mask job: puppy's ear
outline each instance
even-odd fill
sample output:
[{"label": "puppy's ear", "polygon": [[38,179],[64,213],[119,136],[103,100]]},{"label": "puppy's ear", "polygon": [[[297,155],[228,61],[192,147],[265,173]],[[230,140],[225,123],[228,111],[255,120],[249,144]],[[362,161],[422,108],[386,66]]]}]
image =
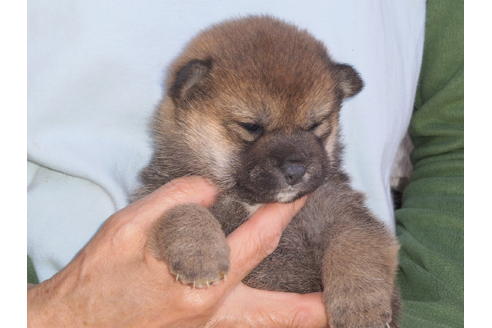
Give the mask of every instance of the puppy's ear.
[{"label": "puppy's ear", "polygon": [[176,104],[182,105],[205,94],[207,90],[206,81],[212,67],[212,59],[207,59],[203,60],[199,59],[193,59],[178,69],[174,77],[174,79],[169,90],[169,95]]},{"label": "puppy's ear", "polygon": [[341,93],[343,98],[351,97],[355,95],[360,92],[363,87],[363,82],[358,73],[354,68],[348,65],[344,64],[335,64],[335,73],[337,81],[337,85]]}]

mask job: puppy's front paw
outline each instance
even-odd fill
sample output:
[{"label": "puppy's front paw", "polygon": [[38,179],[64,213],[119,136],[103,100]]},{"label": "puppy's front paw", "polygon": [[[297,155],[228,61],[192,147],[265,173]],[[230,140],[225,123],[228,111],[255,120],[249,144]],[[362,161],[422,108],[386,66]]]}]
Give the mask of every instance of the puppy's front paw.
[{"label": "puppy's front paw", "polygon": [[224,233],[219,223],[215,218],[206,208],[193,204],[189,204],[176,207],[168,211],[161,220],[157,223],[150,240],[150,245],[156,257],[166,262],[171,273],[175,276],[177,281],[190,285],[196,288],[206,288],[224,279],[229,269],[229,250]]},{"label": "puppy's front paw", "polygon": [[210,244],[199,241],[195,241],[191,247],[179,250],[169,250],[169,254],[173,253],[169,260],[168,265],[171,273],[175,275],[177,281],[193,286],[195,288],[205,288],[219,282],[224,279],[227,273],[229,265],[229,250],[226,243]]}]

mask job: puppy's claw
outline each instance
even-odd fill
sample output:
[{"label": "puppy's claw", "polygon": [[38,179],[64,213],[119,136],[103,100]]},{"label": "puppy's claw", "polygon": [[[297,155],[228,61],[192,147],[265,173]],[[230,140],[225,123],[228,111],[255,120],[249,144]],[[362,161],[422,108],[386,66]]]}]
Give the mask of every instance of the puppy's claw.
[{"label": "puppy's claw", "polygon": [[175,274],[175,281],[176,281],[189,286],[195,289],[208,288],[217,284],[224,280],[226,276],[225,273],[220,273],[219,277],[216,278],[218,279],[201,279],[190,281],[186,280],[183,276],[179,274]]}]

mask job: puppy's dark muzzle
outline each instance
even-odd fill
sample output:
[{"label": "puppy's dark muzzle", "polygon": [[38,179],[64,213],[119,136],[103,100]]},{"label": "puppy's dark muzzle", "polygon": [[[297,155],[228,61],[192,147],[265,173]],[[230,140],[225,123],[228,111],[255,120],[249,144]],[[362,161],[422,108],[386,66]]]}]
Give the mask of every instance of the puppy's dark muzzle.
[{"label": "puppy's dark muzzle", "polygon": [[325,175],[326,161],[326,154],[322,144],[314,134],[304,131],[298,131],[291,134],[285,134],[273,133],[263,136],[244,153],[242,166],[238,185],[245,190],[244,194],[258,202],[264,203],[278,200],[277,194],[287,192],[296,194],[296,198],[313,191],[322,183]]}]

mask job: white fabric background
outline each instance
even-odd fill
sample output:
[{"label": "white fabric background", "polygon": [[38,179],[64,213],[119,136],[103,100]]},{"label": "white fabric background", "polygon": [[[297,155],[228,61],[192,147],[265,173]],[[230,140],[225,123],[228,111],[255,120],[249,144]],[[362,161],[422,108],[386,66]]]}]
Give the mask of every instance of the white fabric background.
[{"label": "white fabric background", "polygon": [[346,146],[346,167],[353,179],[353,186],[367,194],[369,207],[392,228],[394,228],[392,207],[389,190],[390,172],[397,149],[410,119],[421,59],[424,31],[425,1],[364,0],[326,1],[262,1],[258,0],[224,1],[217,0],[197,1],[136,1],[62,0],[50,1],[30,0],[28,13],[28,250],[41,280],[47,279],[63,267],[90,238],[106,217],[126,205],[127,195],[136,187],[138,170],[146,164],[150,154],[147,124],[149,117],[160,97],[165,68],[187,41],[201,29],[220,20],[247,14],[268,13],[287,20],[307,29],[325,43],[335,59],[355,66],[365,81],[366,86],[362,93],[345,104],[342,115],[343,133]]}]

